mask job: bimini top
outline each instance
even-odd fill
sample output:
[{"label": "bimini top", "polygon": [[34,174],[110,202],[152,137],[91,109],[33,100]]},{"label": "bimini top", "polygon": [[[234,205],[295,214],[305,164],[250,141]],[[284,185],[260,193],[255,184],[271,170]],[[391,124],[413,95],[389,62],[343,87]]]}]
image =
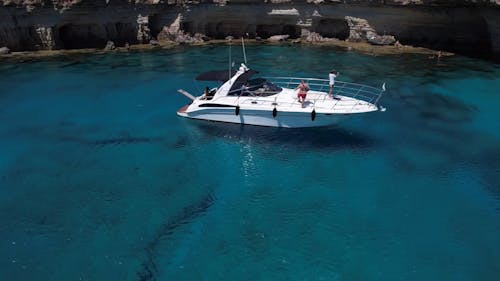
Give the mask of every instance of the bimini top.
[{"label": "bimini top", "polygon": [[236,71],[232,69],[230,74],[229,70],[212,70],[214,71],[210,71],[199,74],[195,79],[201,81],[218,81],[225,82],[231,78],[236,72]]}]

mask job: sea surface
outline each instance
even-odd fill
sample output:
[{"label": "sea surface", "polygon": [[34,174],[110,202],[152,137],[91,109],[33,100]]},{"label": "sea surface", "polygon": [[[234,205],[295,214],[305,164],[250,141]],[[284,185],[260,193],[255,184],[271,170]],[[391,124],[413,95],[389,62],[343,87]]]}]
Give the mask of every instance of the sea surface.
[{"label": "sea surface", "polygon": [[[175,111],[190,101],[175,91],[180,88],[199,94],[205,86],[193,80],[202,71],[229,68],[228,46],[208,46],[144,52],[70,56],[15,63],[0,60],[0,280],[288,280],[405,280],[500,281],[500,65],[459,56],[436,59],[421,55],[375,56],[322,47],[250,46],[246,51],[249,66],[265,75],[326,78],[332,67],[340,72],[339,80],[380,86],[385,82],[388,90],[380,102],[387,111],[355,116],[334,127],[307,129],[261,128],[191,120],[178,117]],[[244,59],[238,46],[232,46],[232,59],[236,66]]]}]

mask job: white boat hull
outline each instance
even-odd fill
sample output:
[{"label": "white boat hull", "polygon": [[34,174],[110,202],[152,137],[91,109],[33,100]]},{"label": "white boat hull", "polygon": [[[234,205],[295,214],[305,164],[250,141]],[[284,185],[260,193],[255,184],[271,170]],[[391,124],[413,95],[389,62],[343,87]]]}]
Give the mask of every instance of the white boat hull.
[{"label": "white boat hull", "polygon": [[211,108],[188,113],[180,109],[177,114],[180,116],[193,119],[206,120],[231,123],[262,126],[273,127],[298,128],[307,127],[318,127],[335,125],[351,114],[327,114],[317,113],[313,121],[312,113],[296,112],[283,112],[277,111],[276,115],[274,118],[272,111],[264,110],[250,110],[240,109],[239,114],[236,115],[236,108]]},{"label": "white boat hull", "polygon": [[[208,86],[202,96],[195,97],[183,90],[178,91],[192,100],[191,104],[185,106],[178,111],[178,115],[187,118],[259,126],[295,128],[330,126],[338,123],[350,115],[378,111],[377,103],[383,91],[366,85],[342,82],[337,82],[332,96],[328,94],[329,86],[329,81],[324,79],[304,78],[276,77],[274,81],[261,78],[248,80],[255,72],[242,64],[239,70],[228,80],[219,87],[209,91]],[[200,75],[197,79],[203,80],[208,77],[220,79],[220,70]],[[300,87],[307,88],[305,97],[299,90]],[[309,81],[310,87],[305,84],[305,80]]]}]

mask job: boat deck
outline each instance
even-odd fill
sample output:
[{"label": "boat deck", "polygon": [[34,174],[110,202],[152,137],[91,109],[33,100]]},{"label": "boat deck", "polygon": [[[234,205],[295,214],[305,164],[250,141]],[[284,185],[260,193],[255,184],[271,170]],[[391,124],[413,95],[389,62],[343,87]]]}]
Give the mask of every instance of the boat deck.
[{"label": "boat deck", "polygon": [[353,99],[353,98],[342,96],[329,97],[324,93],[309,93],[307,96],[303,108],[296,95],[293,91],[288,93],[280,93],[276,99],[262,98],[247,98],[239,101],[239,105],[243,108],[252,109],[271,110],[276,107],[277,109],[282,111],[299,112],[303,111],[308,112],[314,109],[318,112],[327,113],[354,113],[367,112],[377,110],[377,106],[365,101]]},{"label": "boat deck", "polygon": [[[349,99],[363,101],[373,105],[377,106],[380,99],[385,91],[385,83],[379,88],[374,87],[362,84],[340,81],[336,81],[334,86],[333,93],[334,96],[349,98]],[[331,98],[326,95],[329,91],[329,80],[325,79],[311,78],[281,77],[266,77],[266,79],[274,84],[286,89],[296,89],[300,84],[302,80],[309,84],[310,89],[307,96],[315,102],[313,103],[326,102]],[[338,105],[342,105],[342,103],[335,103]]]}]

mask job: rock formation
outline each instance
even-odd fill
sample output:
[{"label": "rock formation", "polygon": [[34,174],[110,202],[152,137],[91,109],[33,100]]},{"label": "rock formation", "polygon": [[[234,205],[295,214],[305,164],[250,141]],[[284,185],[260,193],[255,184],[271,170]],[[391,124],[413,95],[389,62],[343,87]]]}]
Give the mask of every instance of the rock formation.
[{"label": "rock formation", "polygon": [[200,43],[204,41],[204,35],[200,33],[196,33],[192,36],[188,33],[181,29],[182,15],[178,14],[177,16],[171,24],[163,26],[162,30],[157,35],[159,41],[169,41],[184,44]]},{"label": "rock formation", "polygon": [[37,35],[40,40],[42,50],[43,49],[52,50],[56,45],[54,38],[56,38],[55,37],[52,31],[52,27],[38,26],[39,27],[35,27],[35,30]]},{"label": "rock formation", "polygon": [[8,54],[10,53],[10,49],[6,47],[0,47],[0,54]]},{"label": "rock formation", "polygon": [[377,34],[374,28],[369,25],[368,21],[364,19],[347,16],[345,18],[348,24],[349,28],[349,36],[348,41],[353,41],[360,42],[358,41],[368,42],[375,45],[393,45],[396,41],[395,37],[390,35],[381,35]]},{"label": "rock formation", "polygon": [[151,37],[149,26],[149,16],[142,16],[140,13],[137,17],[137,42],[141,43],[145,43],[149,41]]},{"label": "rock formation", "polygon": [[116,49],[115,45],[113,41],[107,41],[106,45],[104,49],[105,51],[109,51],[114,50]]},{"label": "rock formation", "polygon": [[269,36],[268,41],[272,42],[275,42],[284,41],[289,38],[289,35],[274,35],[270,37]]},{"label": "rock formation", "polygon": [[288,35],[289,39],[312,43],[328,41],[332,39],[369,42],[376,45],[394,44],[397,40],[403,44],[419,46],[468,54],[500,57],[500,0],[460,0],[456,1],[428,0],[247,0],[93,0],[0,0],[0,46],[5,46],[14,51],[50,49],[104,48],[109,40],[118,45],[148,43],[153,39],[182,43],[198,43],[208,39],[223,39],[230,35],[237,38],[247,34],[251,38],[267,39],[277,35]]}]

